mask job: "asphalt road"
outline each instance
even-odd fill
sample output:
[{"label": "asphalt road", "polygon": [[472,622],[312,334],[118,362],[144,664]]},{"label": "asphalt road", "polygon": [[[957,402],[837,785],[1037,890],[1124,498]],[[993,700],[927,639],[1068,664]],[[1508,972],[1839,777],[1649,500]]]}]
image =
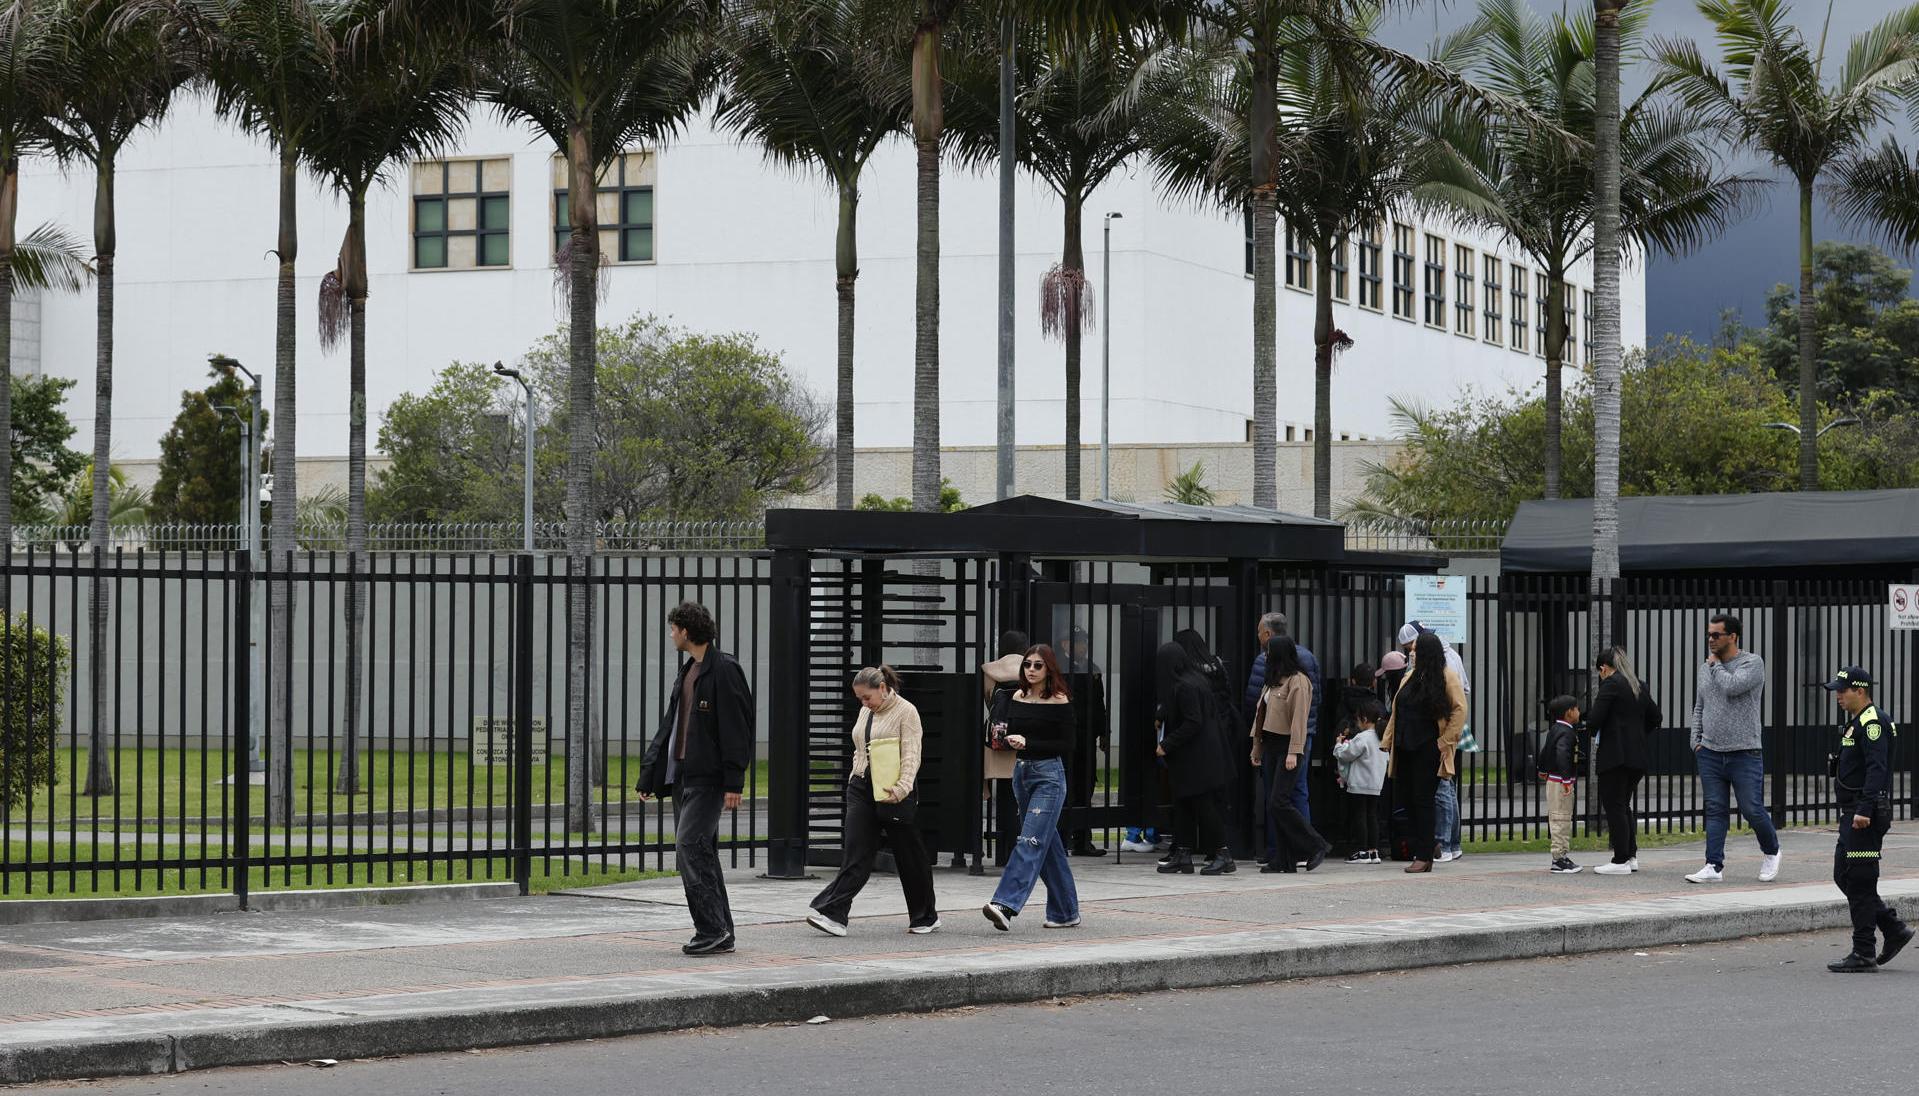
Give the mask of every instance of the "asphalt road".
[{"label": "asphalt road", "polygon": [[1748,1096],[1752,1093],[1911,1093],[1919,1056],[1911,1019],[1919,994],[1919,952],[1876,975],[1835,977],[1822,968],[1845,950],[1839,933],[1320,980],[1255,987],[1106,998],[743,1030],[706,1030],[587,1043],[313,1067],[298,1065],[25,1089],[49,1094],[275,1096],[521,1096],[532,1091],[582,1096],[709,1092],[793,1096],[911,1093],[915,1096],[1024,1092],[1105,1094],[1390,1093],[1538,1096],[1628,1096],[1682,1092],[1690,1096]]}]

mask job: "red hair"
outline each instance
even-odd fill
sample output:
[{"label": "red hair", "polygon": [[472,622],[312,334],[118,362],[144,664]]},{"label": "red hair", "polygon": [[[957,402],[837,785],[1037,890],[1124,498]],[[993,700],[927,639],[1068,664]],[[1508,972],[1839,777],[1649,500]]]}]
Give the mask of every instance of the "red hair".
[{"label": "red hair", "polygon": [[1044,664],[1046,677],[1039,687],[1039,696],[1044,699],[1050,699],[1056,696],[1071,700],[1071,691],[1065,676],[1061,671],[1052,648],[1045,644],[1038,644],[1028,648],[1022,657],[1021,678],[1022,687],[1026,686],[1025,667],[1024,662],[1036,658]]}]

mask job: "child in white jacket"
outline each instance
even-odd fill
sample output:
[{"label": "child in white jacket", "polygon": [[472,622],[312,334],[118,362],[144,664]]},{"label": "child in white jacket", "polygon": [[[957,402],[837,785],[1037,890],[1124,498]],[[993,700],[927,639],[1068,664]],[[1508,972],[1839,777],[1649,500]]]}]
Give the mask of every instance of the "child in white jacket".
[{"label": "child in white jacket", "polygon": [[1339,779],[1361,821],[1363,838],[1360,849],[1348,857],[1348,864],[1378,865],[1383,862],[1378,849],[1378,809],[1387,767],[1387,758],[1382,749],[1377,727],[1384,714],[1383,706],[1376,700],[1369,699],[1361,703],[1353,715],[1349,726],[1343,728],[1332,750],[1338,764]]}]

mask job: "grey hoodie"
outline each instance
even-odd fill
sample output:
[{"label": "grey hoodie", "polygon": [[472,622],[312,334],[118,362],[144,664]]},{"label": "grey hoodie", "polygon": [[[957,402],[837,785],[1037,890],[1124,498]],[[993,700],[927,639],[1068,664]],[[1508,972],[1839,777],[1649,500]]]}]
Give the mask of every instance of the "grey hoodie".
[{"label": "grey hoodie", "polygon": [[1745,652],[1724,663],[1705,662],[1699,672],[1691,723],[1691,745],[1722,752],[1762,749],[1765,666],[1762,658],[1756,654]]}]

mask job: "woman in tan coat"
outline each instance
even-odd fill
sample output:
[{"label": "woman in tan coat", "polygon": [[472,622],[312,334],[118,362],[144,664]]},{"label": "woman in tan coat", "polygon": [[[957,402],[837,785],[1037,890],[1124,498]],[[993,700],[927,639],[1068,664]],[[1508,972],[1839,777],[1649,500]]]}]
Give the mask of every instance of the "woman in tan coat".
[{"label": "woman in tan coat", "polygon": [[1392,702],[1392,710],[1381,745],[1389,757],[1388,774],[1393,777],[1396,804],[1407,808],[1410,826],[1409,841],[1414,860],[1404,869],[1408,873],[1430,873],[1435,846],[1435,799],[1440,779],[1454,775],[1455,752],[1468,715],[1462,679],[1446,665],[1442,640],[1431,632],[1419,635],[1405,680]]},{"label": "woman in tan coat", "polygon": [[1255,767],[1276,766],[1267,800],[1268,831],[1277,837],[1261,873],[1295,873],[1302,861],[1309,872],[1321,865],[1330,847],[1297,807],[1293,791],[1306,772],[1305,750],[1308,739],[1308,715],[1312,698],[1312,684],[1300,664],[1296,642],[1290,636],[1276,635],[1269,640],[1266,652],[1266,679],[1251,732],[1252,742],[1250,761]]}]

